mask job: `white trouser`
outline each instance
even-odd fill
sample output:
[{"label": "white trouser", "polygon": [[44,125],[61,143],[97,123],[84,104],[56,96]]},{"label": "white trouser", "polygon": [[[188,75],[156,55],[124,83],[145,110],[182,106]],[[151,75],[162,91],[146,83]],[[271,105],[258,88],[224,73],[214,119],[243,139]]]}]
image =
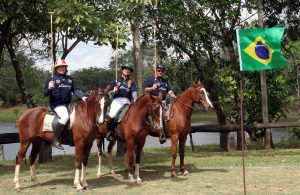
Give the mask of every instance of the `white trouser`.
[{"label": "white trouser", "polygon": [[112,101],[110,109],[109,114],[108,114],[110,118],[115,118],[116,115],[121,108],[126,104],[130,104],[130,102],[128,98],[121,97],[117,97],[119,98],[116,98]]},{"label": "white trouser", "polygon": [[59,117],[60,118],[58,122],[64,125],[66,125],[67,121],[68,123],[69,117],[68,111],[66,106],[58,106],[54,108],[54,110],[57,114]]}]

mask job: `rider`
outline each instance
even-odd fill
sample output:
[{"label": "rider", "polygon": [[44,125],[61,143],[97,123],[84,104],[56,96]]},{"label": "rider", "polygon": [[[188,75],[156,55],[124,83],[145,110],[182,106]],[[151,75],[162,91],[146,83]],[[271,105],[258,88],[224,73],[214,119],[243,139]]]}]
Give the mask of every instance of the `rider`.
[{"label": "rider", "polygon": [[106,127],[108,131],[107,137],[106,137],[108,141],[110,141],[114,140],[113,134],[114,132],[114,119],[121,108],[126,104],[130,104],[130,100],[131,102],[132,98],[134,103],[137,99],[137,88],[135,84],[131,79],[130,81],[130,75],[133,71],[133,65],[129,63],[121,65],[122,75],[117,78],[117,82],[116,80],[114,80],[107,86],[106,91],[108,91],[111,96],[113,96],[113,100],[111,104],[109,114],[108,114]]},{"label": "rider", "polygon": [[54,137],[52,141],[52,146],[57,148],[63,150],[60,141],[61,133],[69,119],[69,115],[67,107],[68,107],[71,101],[71,96],[73,91],[74,96],[81,100],[86,101],[87,97],[83,96],[82,92],[78,89],[74,83],[72,78],[67,75],[67,69],[68,65],[64,59],[59,59],[61,60],[56,60],[54,68],[54,73],[55,73],[53,77],[49,77],[45,82],[44,93],[45,96],[50,96],[50,108],[55,111],[59,118],[57,127],[54,131]]},{"label": "rider", "polygon": [[[145,92],[149,92],[153,95],[158,97],[160,90],[163,94],[163,102],[164,110],[166,107],[166,95],[168,94],[172,99],[176,99],[176,95],[175,94],[170,88],[167,81],[164,79],[164,75],[165,69],[166,69],[164,64],[158,64],[156,67],[156,77],[157,75],[156,79],[155,76],[152,76],[146,81],[146,85]],[[164,125],[164,130],[162,134],[161,141],[163,144],[166,140],[166,135],[167,127],[164,120],[163,127]]]}]

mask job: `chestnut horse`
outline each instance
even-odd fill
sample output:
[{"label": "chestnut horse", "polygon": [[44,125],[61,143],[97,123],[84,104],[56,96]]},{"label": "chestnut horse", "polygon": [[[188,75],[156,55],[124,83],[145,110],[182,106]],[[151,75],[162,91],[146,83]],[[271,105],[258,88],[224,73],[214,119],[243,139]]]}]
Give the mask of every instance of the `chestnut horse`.
[{"label": "chestnut horse", "polygon": [[[74,122],[71,126],[73,139],[75,147],[75,165],[76,169],[75,173],[74,184],[78,191],[84,191],[88,186],[85,178],[86,168],[90,151],[97,133],[98,133],[94,127],[101,111],[100,105],[103,104],[103,95],[97,90],[88,97],[86,102],[82,101],[74,108],[75,116]],[[35,184],[39,183],[37,179],[35,166],[35,162],[43,140],[50,141],[53,139],[53,132],[42,132],[43,125],[43,121],[47,111],[47,108],[43,107],[36,107],[25,111],[19,119],[19,127],[20,147],[16,157],[15,177],[14,178],[15,186],[16,190],[20,190],[20,183],[19,179],[20,165],[30,144],[32,143],[32,148],[30,156],[30,161],[31,179]],[[64,139],[62,139],[62,144],[66,143]],[[80,170],[81,172],[81,178],[80,175]]]},{"label": "chestnut horse", "polygon": [[173,103],[171,111],[169,120],[167,122],[171,144],[172,159],[171,166],[171,176],[174,177],[176,176],[175,168],[175,164],[177,153],[177,144],[179,140],[180,169],[184,175],[188,175],[188,172],[184,164],[185,145],[187,136],[190,132],[191,126],[191,118],[192,112],[194,108],[194,104],[196,103],[205,107],[206,109],[213,108],[213,106],[204,87],[200,81],[193,83],[191,87],[184,91]]},{"label": "chestnut horse", "polygon": [[[162,134],[162,108],[161,104],[162,100],[162,93],[158,96],[153,96],[147,93],[137,99],[135,103],[130,104],[128,110],[124,114],[120,122],[116,128],[125,141],[128,164],[129,174],[128,176],[131,183],[135,182],[139,183],[143,182],[139,175],[139,167],[142,149],[143,149],[145,142],[147,136],[151,130],[155,130],[157,134]],[[104,124],[100,126],[100,136],[97,141],[99,158],[99,164],[97,176],[100,177],[102,173],[101,172],[101,162],[102,148],[101,148],[104,136],[107,131]],[[113,174],[114,172],[112,168],[112,148],[115,144],[115,140],[109,143],[108,154],[109,152],[109,161],[110,173]],[[135,150],[135,172],[133,172],[134,154]]]}]

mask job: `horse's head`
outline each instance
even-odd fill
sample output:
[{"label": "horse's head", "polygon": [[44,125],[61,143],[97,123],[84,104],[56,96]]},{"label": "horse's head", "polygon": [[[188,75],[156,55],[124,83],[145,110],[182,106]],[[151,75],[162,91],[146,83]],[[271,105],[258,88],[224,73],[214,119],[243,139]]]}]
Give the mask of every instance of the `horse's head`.
[{"label": "horse's head", "polygon": [[163,129],[163,110],[162,105],[163,95],[161,91],[159,94],[159,96],[154,96],[150,94],[149,94],[151,101],[150,107],[149,118],[151,124],[154,130],[155,131],[160,134],[162,133]]},{"label": "horse's head", "polygon": [[201,106],[203,106],[207,109],[209,109],[213,108],[213,106],[208,96],[208,94],[202,83],[199,81],[195,82],[193,82],[192,87],[194,90],[193,97],[192,95],[193,100]]},{"label": "horse's head", "polygon": [[97,116],[97,121],[99,125],[103,124],[105,119],[105,115],[108,107],[109,98],[108,94],[105,90],[101,89],[98,92],[98,97],[99,95],[98,99],[99,103],[98,110],[96,110]]}]

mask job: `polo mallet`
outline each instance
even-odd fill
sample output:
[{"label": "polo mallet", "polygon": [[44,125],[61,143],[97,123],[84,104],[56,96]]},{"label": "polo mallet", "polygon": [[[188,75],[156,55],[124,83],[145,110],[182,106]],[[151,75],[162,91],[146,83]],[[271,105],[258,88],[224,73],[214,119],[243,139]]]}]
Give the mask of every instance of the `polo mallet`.
[{"label": "polo mallet", "polygon": [[54,56],[53,52],[54,54],[53,49],[53,22],[52,17],[54,13],[55,12],[48,12],[49,16],[50,14],[51,29],[51,33],[50,31],[51,35],[50,37],[51,53],[52,62],[51,71],[51,77],[53,77],[54,71]]}]

